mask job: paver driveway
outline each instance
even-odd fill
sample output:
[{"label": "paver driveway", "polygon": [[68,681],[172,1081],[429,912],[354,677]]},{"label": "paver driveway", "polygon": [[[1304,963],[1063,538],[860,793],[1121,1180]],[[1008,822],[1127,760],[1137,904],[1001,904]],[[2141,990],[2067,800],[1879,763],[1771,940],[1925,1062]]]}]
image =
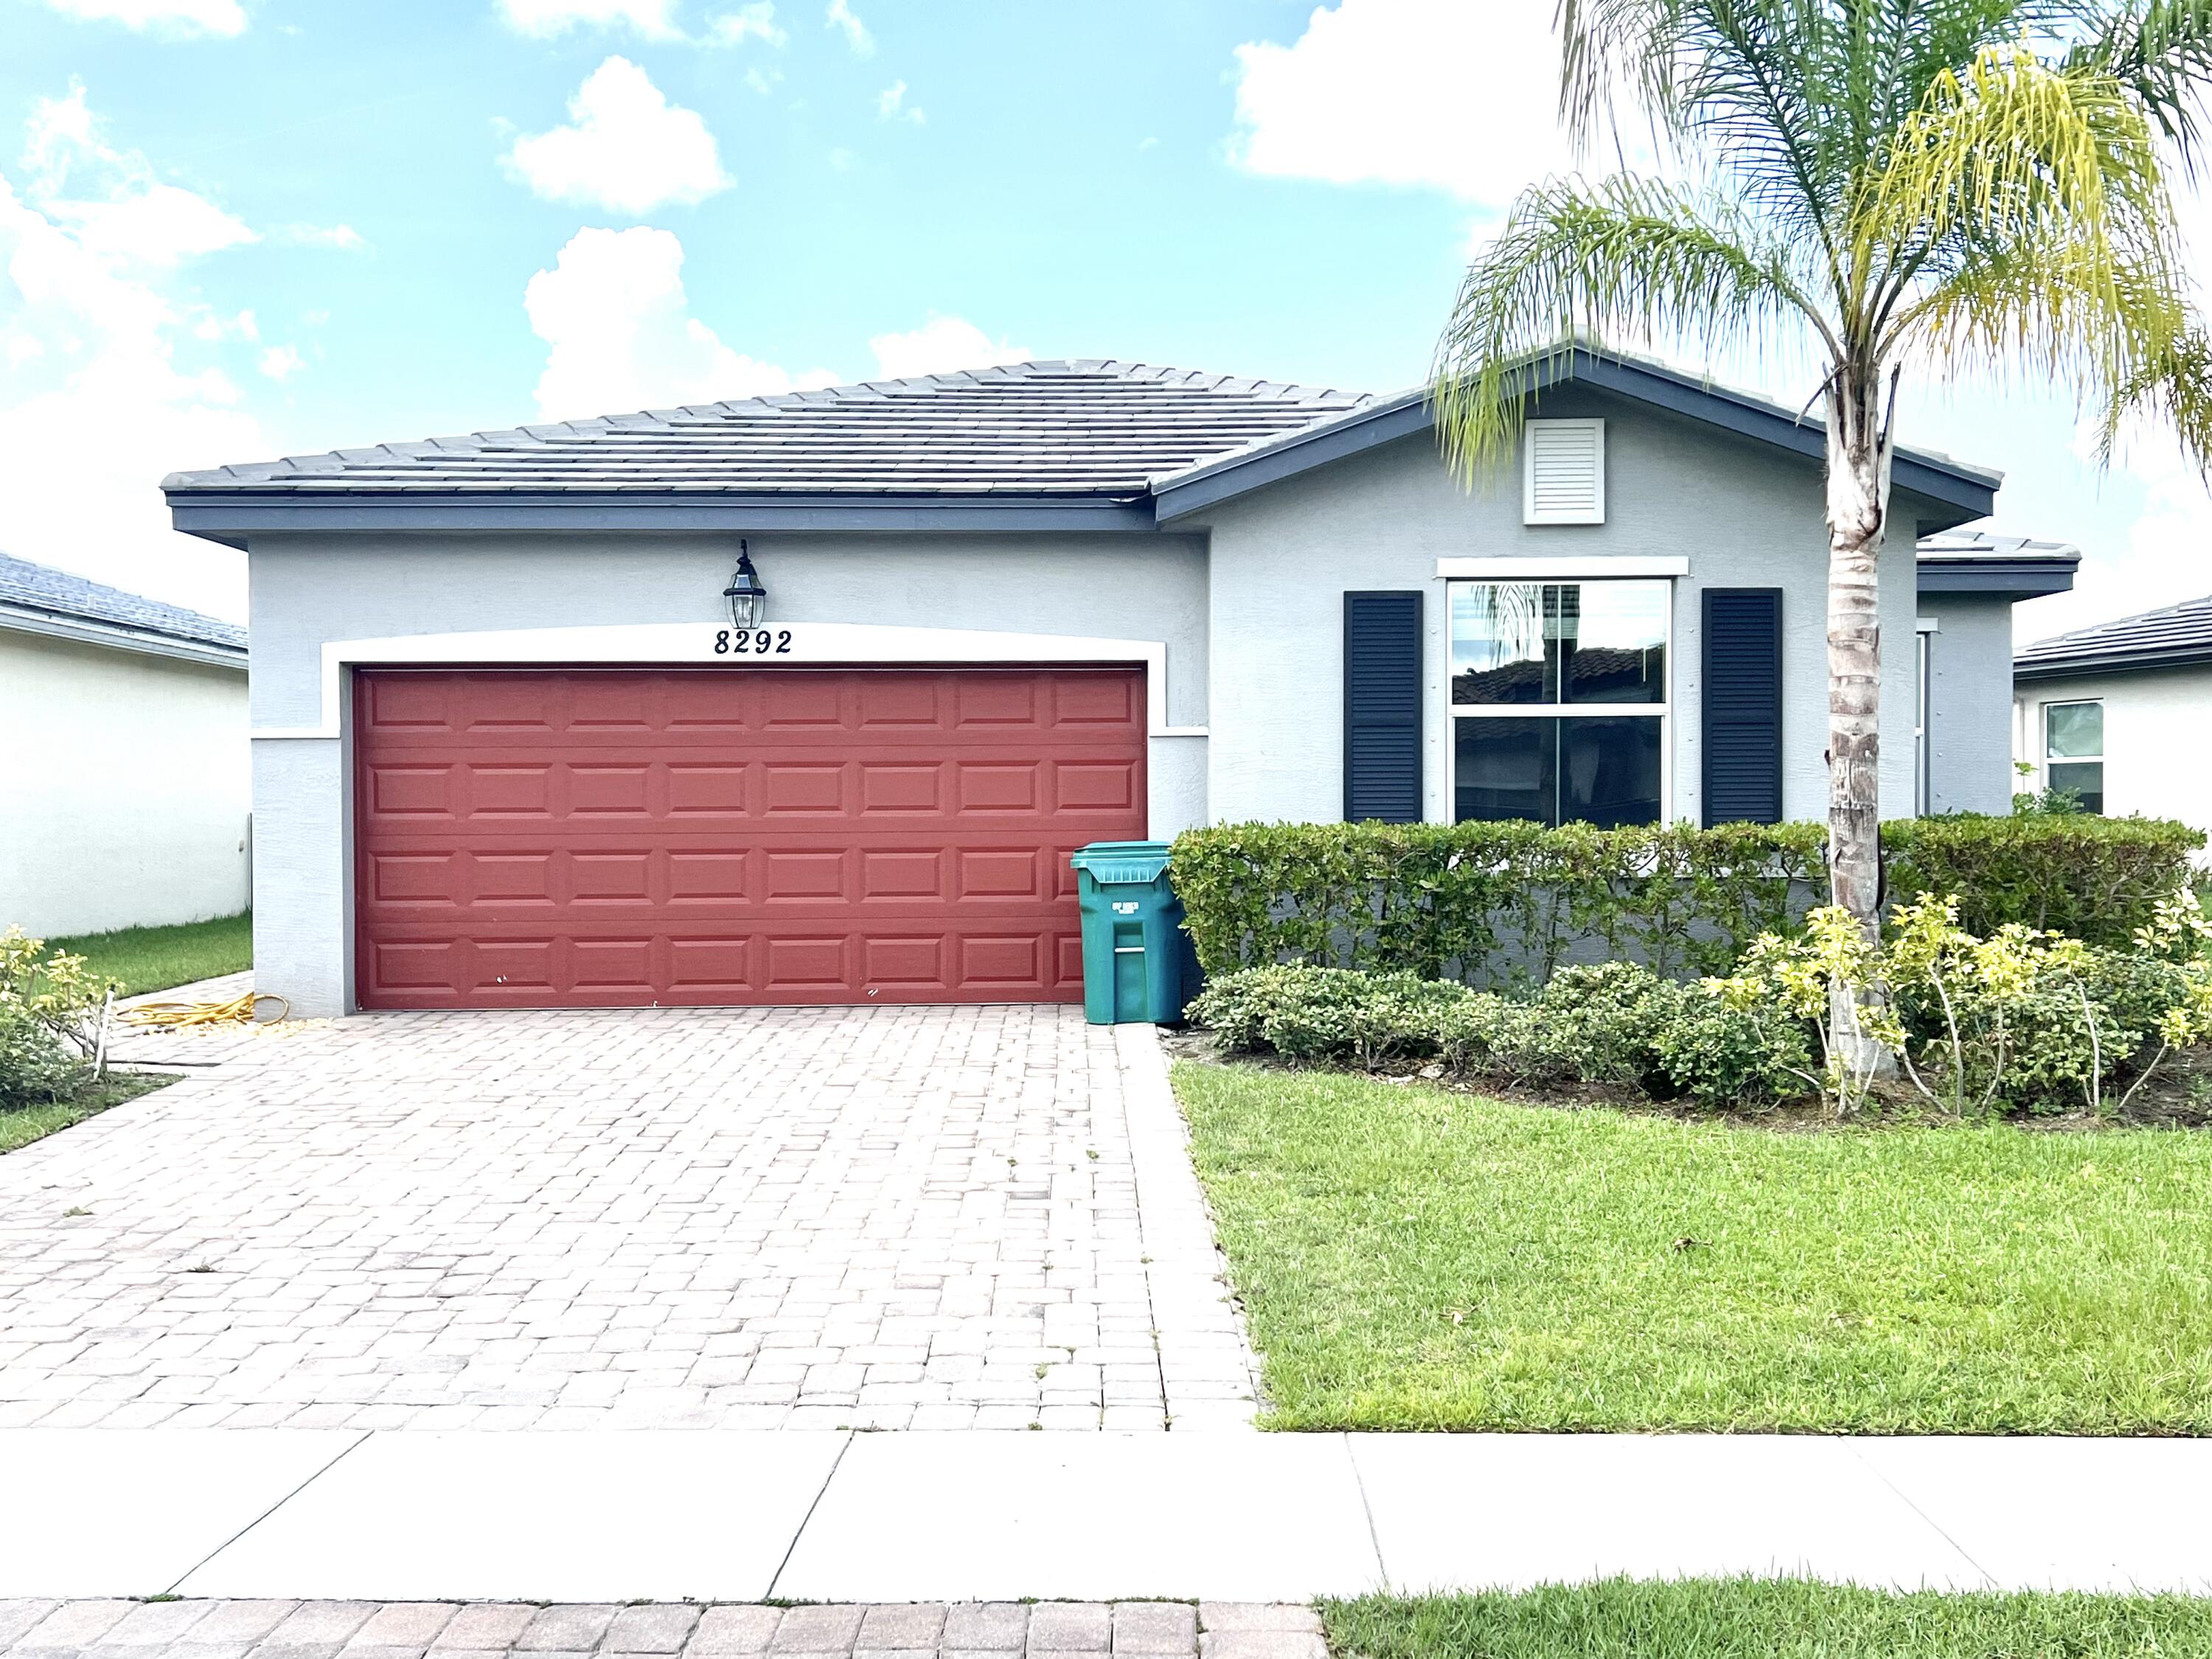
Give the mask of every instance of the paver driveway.
[{"label": "paver driveway", "polygon": [[1249,1419],[1253,1369],[1191,1177],[1152,1031],[1087,1028],[1069,1007],[988,1007],[379,1015],[167,1050],[225,1058],[184,1082],[0,1159],[0,1425],[434,1426],[1224,1427]]}]

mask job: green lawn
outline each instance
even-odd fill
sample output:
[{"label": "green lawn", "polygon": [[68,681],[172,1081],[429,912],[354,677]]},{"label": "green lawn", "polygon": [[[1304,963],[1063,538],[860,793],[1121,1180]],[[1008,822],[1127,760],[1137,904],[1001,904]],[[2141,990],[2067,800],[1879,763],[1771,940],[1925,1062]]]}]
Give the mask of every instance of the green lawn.
[{"label": "green lawn", "polygon": [[2212,1601],[2178,1597],[2036,1594],[1902,1595],[1784,1580],[1684,1581],[1665,1583],[1613,1580],[1588,1586],[1553,1586],[1522,1593],[1407,1600],[1381,1597],[1322,1605],[1333,1651],[1358,1659],[2203,1659],[2212,1655]]},{"label": "green lawn", "polygon": [[50,948],[85,956],[94,971],[122,981],[124,995],[161,990],[199,980],[237,972],[252,966],[251,912],[212,921],[168,927],[133,928],[48,941]]},{"label": "green lawn", "polygon": [[18,1108],[0,1108],[0,1156],[11,1152],[109,1109],[174,1082],[174,1077],[155,1074],[111,1073],[101,1083],[82,1089],[69,1101]]},{"label": "green lawn", "polygon": [[1295,1428],[2212,1433],[2212,1133],[2147,1130],[2066,1134],[1996,1124],[1794,1133],[1685,1121],[1659,1115],[1516,1105],[1360,1077],[1183,1062],[1174,1075],[1194,1129],[1195,1158],[1260,1351],[1275,1425]]}]

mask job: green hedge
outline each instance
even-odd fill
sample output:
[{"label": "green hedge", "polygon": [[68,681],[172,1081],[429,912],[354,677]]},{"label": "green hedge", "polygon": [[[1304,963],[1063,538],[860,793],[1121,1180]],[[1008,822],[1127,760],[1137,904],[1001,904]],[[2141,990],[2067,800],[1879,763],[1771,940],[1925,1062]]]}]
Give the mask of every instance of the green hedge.
[{"label": "green hedge", "polygon": [[[1615,829],[1506,823],[1404,824],[1362,823],[1237,823],[1187,832],[1176,841],[1170,870],[1200,963],[1210,975],[1268,963],[1300,962],[1496,985],[1541,982],[1573,954],[1641,962],[1669,976],[1726,972],[1759,932],[1785,931],[1826,893],[1824,827],[1814,823]],[[2184,884],[2203,836],[2171,821],[2082,817],[1983,817],[1956,815],[1885,825],[1893,893],[1959,893],[1963,924],[1980,933],[2015,921],[2071,933],[2090,943],[2124,947],[2160,896]]]},{"label": "green hedge", "polygon": [[2072,936],[2107,949],[2127,949],[2160,899],[2192,878],[2191,857],[2207,844],[2204,833],[2172,820],[2072,814],[2001,817],[1951,814],[1891,823],[1883,827],[1888,888],[1893,897],[1911,899],[1923,891],[1960,896],[1960,925],[1981,936],[2014,921]]}]

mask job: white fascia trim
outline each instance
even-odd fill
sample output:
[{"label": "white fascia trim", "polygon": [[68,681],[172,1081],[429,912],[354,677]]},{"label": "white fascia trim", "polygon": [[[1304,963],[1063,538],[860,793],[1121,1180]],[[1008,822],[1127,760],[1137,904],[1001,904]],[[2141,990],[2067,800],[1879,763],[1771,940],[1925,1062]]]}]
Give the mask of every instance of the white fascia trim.
[{"label": "white fascia trim", "polygon": [[247,654],[245,648],[192,641],[138,630],[119,623],[116,625],[0,605],[0,629],[60,639],[131,653],[227,668],[244,675],[247,669]]},{"label": "white fascia trim", "polygon": [[1940,632],[1940,619],[1928,617],[1915,617],[1915,630],[1917,634],[1929,634]]},{"label": "white fascia trim", "polygon": [[1162,641],[881,625],[799,622],[764,630],[788,640],[789,650],[762,657],[715,652],[718,635],[726,640],[732,630],[709,623],[667,623],[462,632],[325,642],[322,650],[320,724],[312,727],[257,727],[251,735],[259,740],[336,739],[340,736],[341,692],[346,671],[356,665],[433,665],[564,666],[609,665],[776,667],[840,665],[1038,663],[1142,664],[1146,671],[1149,738],[1205,738],[1207,726],[1170,726],[1166,720],[1166,645]]},{"label": "white fascia trim", "polygon": [[1440,579],[1528,580],[1599,580],[1607,578],[1683,577],[1690,574],[1687,556],[1608,556],[1598,555],[1578,556],[1438,558],[1435,574]]}]

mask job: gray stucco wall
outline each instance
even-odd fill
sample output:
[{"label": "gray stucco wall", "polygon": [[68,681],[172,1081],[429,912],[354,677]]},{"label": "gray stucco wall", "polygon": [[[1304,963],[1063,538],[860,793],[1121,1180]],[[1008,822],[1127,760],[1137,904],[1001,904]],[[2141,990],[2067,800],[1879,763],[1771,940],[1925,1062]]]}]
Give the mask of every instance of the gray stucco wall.
[{"label": "gray stucco wall", "polygon": [[[1417,589],[1425,595],[1427,719],[1424,764],[1428,817],[1449,819],[1448,619],[1438,558],[1537,556],[1587,561],[1593,574],[1620,556],[1686,556],[1690,574],[1675,581],[1670,727],[1671,817],[1695,821],[1701,816],[1699,703],[1701,590],[1707,586],[1784,587],[1784,812],[1795,819],[1826,815],[1826,529],[1817,464],[1580,388],[1545,398],[1543,416],[1606,418],[1607,522],[1600,526],[1525,526],[1517,461],[1470,493],[1447,472],[1429,438],[1414,437],[1226,503],[1200,517],[1211,528],[1213,700],[1208,801],[1216,821],[1334,819],[1341,812],[1341,595],[1346,589]],[[1883,702],[1888,730],[1882,769],[1884,813],[1898,817],[1912,811],[1914,525],[1927,504],[1900,490],[1882,563]]]},{"label": "gray stucco wall", "polygon": [[1918,615],[1938,623],[1929,649],[1929,769],[1931,811],[2008,812],[2014,785],[2012,764],[2012,601],[1999,595],[1925,595],[1919,602]]},{"label": "gray stucco wall", "polygon": [[[477,631],[717,620],[737,550],[734,536],[658,537],[258,537],[250,548],[252,720],[256,729],[315,727],[322,720],[322,646],[328,641]],[[1206,567],[1202,538],[1190,536],[846,536],[778,534],[749,538],[776,621],[871,623],[1164,641],[1168,724],[1203,727],[1208,720]],[[257,983],[289,997],[300,1016],[331,1015],[351,1006],[349,769],[343,740],[289,738],[255,742]],[[1206,819],[1205,737],[1157,737],[1147,754],[1152,831],[1164,836]]]}]

